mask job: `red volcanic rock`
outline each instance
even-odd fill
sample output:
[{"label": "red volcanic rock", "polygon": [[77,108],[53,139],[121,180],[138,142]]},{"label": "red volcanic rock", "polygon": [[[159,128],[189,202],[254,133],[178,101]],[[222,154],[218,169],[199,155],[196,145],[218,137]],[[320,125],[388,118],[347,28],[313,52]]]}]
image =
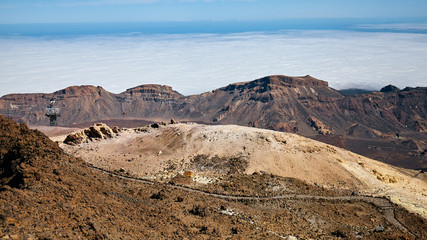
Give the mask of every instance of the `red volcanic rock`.
[{"label": "red volcanic rock", "polygon": [[218,89],[218,91],[242,91],[247,90],[245,91],[251,90],[259,92],[263,92],[280,89],[284,87],[288,87],[294,88],[300,86],[311,86],[328,87],[328,82],[314,78],[308,75],[301,77],[292,77],[281,75],[274,75],[254,80],[254,81],[231,84],[226,87]]},{"label": "red volcanic rock", "polygon": [[127,89],[125,93],[123,94],[128,94],[132,96],[144,96],[142,97],[157,99],[178,98],[182,97],[182,95],[175,91],[169,86],[163,85],[148,84],[146,85],[141,85],[133,88]]},{"label": "red volcanic rock", "polygon": [[276,84],[288,84],[296,86],[321,86],[328,87],[328,82],[314,78],[309,75],[307,75],[303,77],[292,77],[281,75],[275,75],[273,76],[265,77]]},{"label": "red volcanic rock", "polygon": [[48,119],[44,116],[45,108],[53,101],[53,106],[61,109],[62,117],[58,118],[59,125],[124,118],[161,119],[166,120],[171,118],[191,120],[208,123],[235,124],[288,131],[296,131],[300,134],[307,136],[319,134],[310,117],[314,118],[321,122],[325,129],[334,129],[335,133],[345,135],[352,124],[358,123],[386,134],[408,130],[421,132],[427,129],[426,114],[426,102],[427,88],[407,88],[400,91],[383,93],[379,92],[346,97],[339,92],[329,87],[327,82],[309,76],[299,77],[292,77],[280,75],[274,75],[247,82],[237,83],[203,94],[184,97],[168,86],[151,84],[138,86],[120,94],[112,94],[101,87],[87,86],[74,86],[49,94],[11,94],[0,98],[0,113],[30,124],[41,125],[48,123]]},{"label": "red volcanic rock", "polygon": [[150,84],[138,86],[119,94],[113,94],[100,87],[88,86],[74,86],[49,94],[13,94],[0,97],[0,113],[22,122],[37,125],[47,125],[49,121],[45,114],[45,109],[53,100],[53,106],[61,109],[62,117],[58,118],[59,125],[73,124],[89,122],[102,122],[113,119],[142,119],[154,121],[167,121],[172,118],[211,124],[235,124],[297,133],[301,135],[313,137],[320,134],[332,134],[364,139],[385,139],[400,133],[411,138],[425,141],[425,132],[427,128],[427,88],[423,87],[399,89],[389,86],[383,88],[383,92],[375,92],[350,96],[345,96],[338,91],[329,87],[327,82],[309,76],[297,77],[274,75],[247,82],[236,83],[199,95],[183,96],[168,86]]},{"label": "red volcanic rock", "polygon": [[97,87],[89,85],[83,85],[81,86],[71,86],[61,90],[57,91],[52,94],[57,95],[73,95],[77,96],[96,95],[94,94],[102,95],[102,93],[106,93],[106,90],[99,86]]},{"label": "red volcanic rock", "polygon": [[149,119],[159,119],[157,118],[168,119],[173,118],[178,110],[182,107],[184,96],[173,90],[171,87],[163,85],[148,84],[129,89],[127,91],[116,96],[121,105],[122,116]]}]

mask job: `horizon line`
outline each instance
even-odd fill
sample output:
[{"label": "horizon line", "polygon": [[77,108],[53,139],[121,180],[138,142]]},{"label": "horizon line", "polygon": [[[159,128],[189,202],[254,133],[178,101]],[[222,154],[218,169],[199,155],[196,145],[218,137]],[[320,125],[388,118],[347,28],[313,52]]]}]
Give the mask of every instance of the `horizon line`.
[{"label": "horizon line", "polygon": [[426,21],[427,23],[427,17],[299,17],[294,17],[290,18],[264,19],[241,19],[243,20],[235,19],[228,19],[220,20],[216,19],[206,20],[171,20],[163,21],[157,20],[135,21],[82,21],[60,22],[26,22],[4,23],[0,23],[0,25],[22,25],[45,24],[107,24],[116,23],[114,24],[123,23],[213,23],[236,22],[274,22],[294,20],[351,20],[368,20],[391,21],[417,21],[415,22]]}]

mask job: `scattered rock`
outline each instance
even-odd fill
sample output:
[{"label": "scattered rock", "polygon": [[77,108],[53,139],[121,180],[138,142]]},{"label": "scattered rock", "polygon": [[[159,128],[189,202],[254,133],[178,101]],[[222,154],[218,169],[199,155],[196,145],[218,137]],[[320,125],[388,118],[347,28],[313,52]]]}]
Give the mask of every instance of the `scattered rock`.
[{"label": "scattered rock", "polygon": [[374,230],[374,232],[384,232],[385,229],[384,228],[381,224],[377,226]]},{"label": "scattered rock", "polygon": [[151,200],[152,199],[162,200],[166,198],[166,196],[164,192],[162,191],[160,191],[150,196]]},{"label": "scattered rock", "polygon": [[344,231],[342,231],[339,229],[333,232],[331,232],[332,235],[337,237],[346,238],[346,235],[342,232]]},{"label": "scattered rock", "polygon": [[182,197],[178,196],[176,200],[176,202],[183,202],[184,200]]},{"label": "scattered rock", "polygon": [[185,175],[181,174],[177,174],[176,176],[171,179],[169,183],[171,184],[178,185],[184,185],[191,184],[192,182],[192,177]]},{"label": "scattered rock", "polygon": [[134,128],[134,131],[138,133],[144,132],[148,132],[148,131],[147,127],[136,127],[138,128]]},{"label": "scattered rock", "polygon": [[114,126],[112,129],[113,132],[117,134],[122,130],[117,126]]},{"label": "scattered rock", "polygon": [[190,171],[184,171],[184,175],[188,177],[193,178],[194,177],[194,173]]},{"label": "scattered rock", "polygon": [[193,205],[193,207],[190,211],[191,214],[198,216],[203,217],[207,216],[208,212],[206,207],[202,206],[195,204],[197,205]]},{"label": "scattered rock", "polygon": [[201,234],[207,234],[208,232],[208,227],[204,226],[202,226],[199,231]]},{"label": "scattered rock", "polygon": [[8,236],[11,238],[9,239],[15,240],[19,240],[20,238],[21,237],[17,234],[12,235]]}]

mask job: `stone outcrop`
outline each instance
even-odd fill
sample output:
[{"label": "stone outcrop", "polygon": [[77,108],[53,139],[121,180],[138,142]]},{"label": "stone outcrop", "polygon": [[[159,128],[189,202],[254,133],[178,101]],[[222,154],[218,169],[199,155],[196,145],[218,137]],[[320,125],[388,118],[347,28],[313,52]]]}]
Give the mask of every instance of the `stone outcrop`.
[{"label": "stone outcrop", "polygon": [[120,130],[116,127],[111,128],[105,124],[101,123],[97,123],[90,127],[77,132],[72,133],[68,135],[64,141],[65,144],[74,145],[82,143],[99,139],[105,139],[114,137],[118,134]]},{"label": "stone outcrop", "polygon": [[314,117],[310,117],[309,120],[311,123],[311,125],[319,134],[324,135],[330,135],[334,133],[333,130],[329,129],[329,127],[328,127],[321,122],[321,121]]}]

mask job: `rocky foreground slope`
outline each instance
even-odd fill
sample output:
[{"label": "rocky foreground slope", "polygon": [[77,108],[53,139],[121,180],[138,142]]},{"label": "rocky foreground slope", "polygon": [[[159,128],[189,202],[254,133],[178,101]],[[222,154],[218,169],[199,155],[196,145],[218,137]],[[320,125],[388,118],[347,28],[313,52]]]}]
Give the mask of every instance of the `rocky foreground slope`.
[{"label": "rocky foreground slope", "polygon": [[[83,161],[65,154],[57,145],[37,130],[32,130],[0,116],[0,236],[4,239],[284,239],[360,239],[424,239],[427,235],[425,228],[426,220],[418,215],[409,212],[398,206],[386,204],[385,208],[380,203],[386,201],[380,199],[372,201],[359,200],[357,195],[339,198],[345,191],[327,189],[291,178],[285,178],[270,174],[255,172],[251,175],[242,174],[237,171],[225,174],[219,183],[195,183],[192,178],[182,175],[177,175],[170,181],[143,181],[133,180],[119,169],[120,175],[99,170],[89,166]],[[291,198],[258,198],[259,194],[268,196],[270,192],[288,194]],[[199,186],[206,186],[219,194],[211,194]],[[246,198],[234,198],[231,193],[248,196]],[[202,160],[195,162],[198,167],[206,166]],[[319,196],[319,198],[298,198],[294,196]],[[160,146],[166,144],[159,141]]]},{"label": "rocky foreground slope", "polygon": [[427,145],[427,88],[423,87],[399,89],[389,86],[377,92],[347,96],[329,87],[327,82],[309,76],[295,77],[276,75],[262,78],[248,82],[237,83],[199,95],[183,96],[168,86],[154,85],[142,85],[118,94],[110,93],[101,87],[87,86],[75,86],[47,94],[11,94],[0,97],[0,113],[21,122],[36,125],[47,125],[48,119],[44,116],[46,108],[49,104],[62,110],[62,116],[59,120],[60,125],[66,125],[120,119],[119,125],[126,126],[128,121],[139,119],[155,121],[167,120],[171,118],[210,124],[234,124],[296,133],[351,150],[387,163],[414,169],[427,169],[426,153]]}]

